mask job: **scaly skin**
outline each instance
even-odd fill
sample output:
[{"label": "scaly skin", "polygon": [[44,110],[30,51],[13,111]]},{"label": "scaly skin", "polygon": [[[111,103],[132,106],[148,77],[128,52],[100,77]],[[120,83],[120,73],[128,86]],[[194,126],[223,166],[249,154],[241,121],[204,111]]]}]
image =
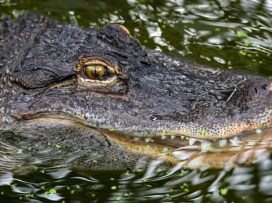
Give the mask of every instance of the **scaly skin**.
[{"label": "scaly skin", "polygon": [[[188,166],[195,167],[206,165],[213,167],[224,167],[228,159],[236,157],[234,162],[228,163],[232,166],[239,164],[252,163],[256,157],[257,148],[265,148],[265,153],[271,151],[269,133],[241,135],[244,140],[233,153],[231,145],[225,145],[217,148],[219,142],[213,142],[214,149],[205,147],[209,141],[223,140],[240,134],[245,131],[251,131],[271,127],[272,106],[271,80],[257,76],[223,70],[216,70],[167,56],[161,53],[143,49],[124,26],[110,25],[97,29],[84,29],[76,26],[51,22],[43,17],[23,15],[15,22],[6,17],[0,25],[0,66],[1,76],[0,91],[1,115],[0,136],[2,157],[0,163],[2,171],[18,170],[17,165],[23,166],[20,170],[24,172],[34,165],[50,165],[80,167],[95,169],[125,169],[146,168],[154,160],[161,160],[155,166],[169,166],[179,163],[179,159],[185,159]],[[179,138],[184,135],[192,138],[189,143],[191,146],[196,138],[203,143],[202,153],[193,153],[188,149],[188,142]],[[239,163],[239,157],[245,158],[241,154],[249,154],[248,149],[252,150],[245,160]],[[107,72],[100,77],[99,68]],[[220,160],[217,154],[209,151],[220,152]],[[255,142],[250,147],[249,141]]]}]

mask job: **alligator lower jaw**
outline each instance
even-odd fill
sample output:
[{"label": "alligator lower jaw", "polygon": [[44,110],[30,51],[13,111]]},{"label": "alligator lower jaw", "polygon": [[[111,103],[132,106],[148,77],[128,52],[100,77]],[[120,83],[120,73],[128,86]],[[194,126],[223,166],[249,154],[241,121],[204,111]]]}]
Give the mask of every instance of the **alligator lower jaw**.
[{"label": "alligator lower jaw", "polygon": [[68,118],[64,116],[45,116],[41,118],[34,118],[29,120],[23,121],[22,126],[38,126],[49,125],[49,123],[53,123],[55,125],[72,126],[76,129],[83,130],[87,132],[95,131],[104,136],[106,136],[109,141],[115,143],[120,146],[124,146],[133,153],[141,154],[144,156],[150,155],[154,159],[160,159],[168,163],[175,164],[180,164],[189,168],[219,168],[244,166],[253,164],[265,158],[271,154],[272,144],[272,129],[263,130],[260,134],[254,133],[248,133],[224,140],[210,142],[205,140],[198,140],[181,136],[167,136],[148,138],[149,137],[138,138],[122,135],[117,132],[103,129],[88,127],[86,123],[82,122],[78,119]]},{"label": "alligator lower jaw", "polygon": [[149,138],[149,137],[144,138],[124,136],[125,135],[119,135],[113,132],[105,132],[106,135],[134,149],[147,153],[153,153],[160,157],[170,157],[168,159],[175,158],[175,163],[179,163],[189,168],[200,168],[204,167],[211,168],[218,168],[248,166],[256,163],[269,157],[272,152],[272,129],[265,129],[265,130],[254,132],[248,132],[235,136],[231,138],[214,141],[201,140],[184,136],[166,136]]}]

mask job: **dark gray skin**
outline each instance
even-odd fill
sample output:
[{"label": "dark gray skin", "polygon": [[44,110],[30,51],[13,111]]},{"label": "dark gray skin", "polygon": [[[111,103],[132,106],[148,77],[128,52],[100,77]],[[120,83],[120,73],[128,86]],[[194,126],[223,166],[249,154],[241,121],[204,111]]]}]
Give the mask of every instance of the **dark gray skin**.
[{"label": "dark gray skin", "polygon": [[[23,15],[15,22],[7,18],[0,23],[0,69],[1,73],[0,92],[0,125],[1,156],[0,161],[1,171],[27,171],[29,167],[42,165],[86,168],[103,170],[147,168],[152,162],[158,167],[169,166],[179,163],[179,160],[187,160],[186,164],[190,166],[190,160],[200,165],[207,162],[213,167],[223,167],[226,160],[234,156],[230,144],[221,144],[215,141],[236,136],[245,131],[253,131],[270,127],[272,115],[271,105],[272,101],[271,80],[257,76],[223,70],[216,70],[144,49],[140,45],[122,25],[109,25],[98,29],[84,29],[77,26],[52,22],[43,17]],[[236,153],[244,153],[249,140],[256,142],[251,148],[255,152],[266,133],[252,133],[239,136],[243,141]],[[221,160],[214,153],[210,153],[212,148],[194,147],[195,139],[209,147],[211,142],[214,149],[220,146]],[[201,148],[202,153],[192,156],[192,152],[181,151],[188,149],[189,138],[189,150]],[[265,150],[270,152],[270,144],[265,143]],[[199,160],[193,159],[202,156],[208,161]],[[185,135],[187,140],[180,139]],[[231,167],[238,164],[230,163]],[[89,67],[92,74],[88,74]],[[222,152],[225,152],[225,159]]]}]

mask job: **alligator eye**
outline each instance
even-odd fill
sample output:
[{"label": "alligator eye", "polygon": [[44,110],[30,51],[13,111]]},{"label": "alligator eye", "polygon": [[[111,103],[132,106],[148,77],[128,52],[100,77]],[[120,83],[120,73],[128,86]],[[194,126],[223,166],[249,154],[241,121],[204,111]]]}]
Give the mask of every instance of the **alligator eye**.
[{"label": "alligator eye", "polygon": [[95,64],[91,64],[93,65],[89,65],[85,66],[84,71],[87,76],[91,79],[99,79],[103,77],[105,75],[106,71],[106,67],[103,65]]}]

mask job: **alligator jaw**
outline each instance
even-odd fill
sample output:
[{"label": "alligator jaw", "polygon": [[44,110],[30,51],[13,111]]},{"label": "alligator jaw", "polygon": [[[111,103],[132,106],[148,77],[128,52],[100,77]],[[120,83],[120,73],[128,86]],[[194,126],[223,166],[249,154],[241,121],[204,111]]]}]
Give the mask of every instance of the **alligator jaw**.
[{"label": "alligator jaw", "polygon": [[[164,167],[170,167],[180,162],[173,157],[153,149],[143,148],[142,152],[138,148],[132,147],[132,144],[122,142],[108,135],[100,129],[87,126],[75,119],[73,120],[64,117],[50,116],[19,121],[16,124],[12,125],[0,134],[1,148],[1,155],[6,159],[0,159],[0,165],[8,165],[8,168],[2,168],[0,171],[13,171],[23,173],[27,172],[30,168],[47,166],[62,167],[82,168],[98,170],[120,170],[128,169],[135,170],[139,168],[146,169],[153,160],[160,160],[159,166]],[[12,160],[12,163],[7,164],[7,160]],[[20,168],[16,167],[20,164]]]},{"label": "alligator jaw", "polygon": [[160,164],[155,166],[161,168],[166,167],[170,167],[178,164],[190,168],[219,168],[245,166],[253,164],[267,157],[271,154],[272,129],[263,130],[260,134],[254,133],[248,133],[225,140],[210,142],[203,140],[197,140],[181,136],[167,136],[148,138],[137,138],[130,136],[125,136],[111,130],[89,127],[78,119],[71,120],[72,118],[52,116],[47,116],[40,118],[34,118],[27,120],[19,121],[0,135],[2,157],[6,158],[0,160],[1,165],[5,165],[9,162],[9,167],[0,171],[11,171],[24,173],[37,166],[47,166],[62,167],[85,168],[99,170],[129,169],[134,170],[147,168],[152,164],[154,160],[160,160]]},{"label": "alligator jaw", "polygon": [[[169,136],[164,135],[157,137],[140,137],[126,136],[119,133],[117,131],[90,127],[81,118],[61,116],[61,117],[54,115],[48,115],[41,118],[33,118],[29,120],[25,120],[22,128],[26,131],[26,129],[39,126],[48,129],[50,126],[51,132],[47,134],[52,134],[54,140],[54,133],[58,137],[65,136],[65,129],[68,128],[73,131],[72,133],[79,137],[83,132],[84,136],[86,133],[95,137],[95,139],[103,141],[104,137],[112,145],[121,148],[113,150],[134,157],[136,163],[138,156],[148,157],[148,161],[159,159],[171,165],[174,165],[180,163],[185,166],[191,168],[199,168],[203,167],[214,168],[235,167],[243,165],[250,165],[255,163],[261,159],[266,157],[271,154],[272,142],[272,129],[267,129],[248,132],[226,139],[210,141],[186,137],[187,136]],[[60,125],[64,132],[52,133],[57,125]],[[127,168],[123,163],[115,168]],[[106,156],[106,159],[115,159],[114,157],[110,158]],[[37,127],[33,130],[37,133]],[[98,165],[97,169],[104,169],[101,168]],[[139,167],[143,168],[146,166],[138,166]],[[137,163],[134,164],[137,167]]]},{"label": "alligator jaw", "polygon": [[146,137],[133,137],[116,134],[114,131],[108,131],[104,133],[109,137],[113,138],[125,145],[129,146],[134,149],[149,153],[150,148],[151,149],[155,150],[155,154],[160,155],[164,154],[171,157],[172,156],[184,166],[190,168],[200,168],[204,167],[211,168],[218,168],[244,166],[251,165],[266,158],[271,154],[272,144],[272,129],[267,129],[261,130],[259,129],[253,132],[245,132],[239,135],[230,138],[213,141],[202,140],[188,137],[182,135],[180,136],[167,136],[163,135],[160,137],[152,137],[154,138]]}]

